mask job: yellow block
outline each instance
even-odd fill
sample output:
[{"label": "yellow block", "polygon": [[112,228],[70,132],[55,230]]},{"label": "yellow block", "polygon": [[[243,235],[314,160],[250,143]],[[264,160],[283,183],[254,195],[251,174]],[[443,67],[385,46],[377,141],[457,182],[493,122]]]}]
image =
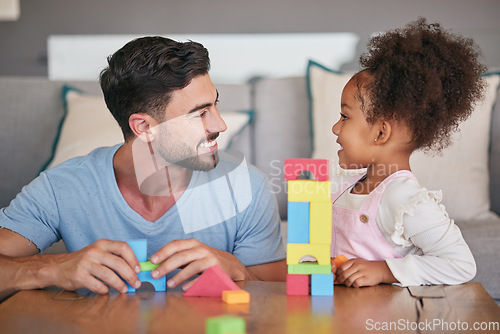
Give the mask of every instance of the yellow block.
[{"label": "yellow block", "polygon": [[250,296],[248,292],[244,290],[225,290],[223,291],[222,292],[222,298],[225,303],[232,304],[238,304],[249,303],[250,301]]},{"label": "yellow block", "polygon": [[329,202],[310,202],[310,211],[309,234],[309,243],[314,244],[331,244],[332,240],[332,204]]},{"label": "yellow block", "polygon": [[288,194],[288,201],[307,202],[312,202],[316,201],[323,202],[325,201],[330,202],[331,200],[331,181],[298,180],[288,180],[288,186],[287,190]]},{"label": "yellow block", "polygon": [[319,265],[331,265],[330,258],[330,254],[331,244],[290,244],[290,242],[287,246],[287,265],[298,265],[300,260],[303,256],[308,255],[315,257]]}]

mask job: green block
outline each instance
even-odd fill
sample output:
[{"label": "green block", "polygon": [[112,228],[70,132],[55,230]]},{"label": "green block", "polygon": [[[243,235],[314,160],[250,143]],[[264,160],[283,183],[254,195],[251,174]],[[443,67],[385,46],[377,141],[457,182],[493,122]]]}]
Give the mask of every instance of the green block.
[{"label": "green block", "polygon": [[149,259],[148,261],[144,262],[139,262],[141,271],[151,271],[155,269],[160,265],[158,264],[152,264]]},{"label": "green block", "polygon": [[222,316],[207,318],[206,323],[206,329],[205,334],[223,334],[227,333],[242,334],[246,333],[246,327],[244,318],[228,315],[224,315]]},{"label": "green block", "polygon": [[304,263],[300,263],[297,265],[288,265],[288,273],[291,274],[331,274],[331,265],[320,265],[316,262],[302,262]]}]

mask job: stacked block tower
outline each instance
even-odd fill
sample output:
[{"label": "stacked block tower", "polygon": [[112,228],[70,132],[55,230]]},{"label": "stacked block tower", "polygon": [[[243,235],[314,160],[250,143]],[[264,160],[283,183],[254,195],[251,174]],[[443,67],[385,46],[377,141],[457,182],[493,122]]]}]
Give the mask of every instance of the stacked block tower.
[{"label": "stacked block tower", "polygon": [[[284,163],[284,175],[288,190],[288,228],[287,261],[288,268],[287,283],[287,295],[333,296],[333,276],[331,269],[330,253],[332,238],[332,218],[331,185],[329,177],[329,160],[323,159],[286,159]],[[304,258],[317,261],[300,262]]]}]

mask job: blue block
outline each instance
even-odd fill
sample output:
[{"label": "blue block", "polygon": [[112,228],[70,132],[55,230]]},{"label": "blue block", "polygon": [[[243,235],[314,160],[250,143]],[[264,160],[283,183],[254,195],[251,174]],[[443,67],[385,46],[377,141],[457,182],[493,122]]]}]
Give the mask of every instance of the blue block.
[{"label": "blue block", "polygon": [[147,240],[145,239],[138,239],[134,240],[127,241],[127,242],[130,246],[135,254],[139,262],[145,262],[148,260],[147,257]]},{"label": "blue block", "polygon": [[309,202],[294,202],[292,201],[288,203],[287,215],[288,219],[288,234],[287,232],[288,243],[309,243],[309,228],[310,206]]},{"label": "blue block", "polygon": [[[151,271],[141,271],[138,275],[139,280],[142,282],[148,282],[152,284],[155,289],[156,292],[161,291],[166,291],[166,276],[164,276],[158,279],[153,279],[151,276]],[[127,283],[128,288],[128,292],[134,292],[137,290],[131,286]]]},{"label": "blue block", "polygon": [[333,296],[334,294],[333,274],[311,274],[311,296]]}]

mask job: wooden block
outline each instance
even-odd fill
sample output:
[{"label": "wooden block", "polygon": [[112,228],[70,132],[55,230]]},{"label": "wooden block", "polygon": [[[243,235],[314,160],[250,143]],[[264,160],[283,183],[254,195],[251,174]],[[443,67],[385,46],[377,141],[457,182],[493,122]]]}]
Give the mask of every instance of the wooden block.
[{"label": "wooden block", "polygon": [[[338,256],[333,260],[333,261],[337,269],[338,268],[345,262],[348,261],[348,258],[342,254]],[[335,281],[334,280],[334,284],[340,284],[339,282]]]},{"label": "wooden block", "polygon": [[208,269],[203,272],[188,290],[182,295],[188,297],[190,296],[203,297],[221,297],[224,290],[241,290],[228,275],[218,266],[214,265]]},{"label": "wooden block", "polygon": [[291,274],[330,274],[331,272],[331,265],[320,265],[316,262],[304,262],[296,265],[288,265],[288,273]]},{"label": "wooden block", "polygon": [[337,268],[341,266],[342,264],[343,263],[349,260],[344,254],[341,254],[334,259],[333,258],[333,262],[337,267]]},{"label": "wooden block", "polygon": [[288,217],[287,228],[288,232],[287,233],[288,243],[309,243],[309,236],[310,226],[309,228],[310,210],[309,212],[310,202],[288,202],[287,211],[287,219]]},{"label": "wooden block", "polygon": [[319,159],[297,158],[294,159],[285,159],[284,164],[284,177],[286,181],[292,180],[296,180],[301,173],[302,172],[307,171],[314,175],[314,179],[317,181],[325,181],[329,180],[329,159]]},{"label": "wooden block", "polygon": [[330,254],[331,244],[293,244],[287,243],[287,265],[298,265],[300,260],[303,256],[308,255],[313,256],[317,261],[319,265],[331,265]]},{"label": "wooden block", "polygon": [[292,180],[287,182],[288,202],[331,202],[331,181],[322,181],[300,180]]},{"label": "wooden block", "polygon": [[348,261],[348,258],[342,254],[338,256],[337,256],[333,261],[337,268],[345,262]]},{"label": "wooden block", "polygon": [[221,315],[223,316],[211,317],[206,319],[205,332],[207,334],[227,334],[231,333],[236,334],[244,334],[246,331],[246,326],[245,321],[242,317],[238,317],[230,315]]},{"label": "wooden block", "polygon": [[160,265],[158,264],[152,264],[150,260],[143,262],[139,262],[140,266],[140,270],[143,271],[151,271],[155,269]]},{"label": "wooden block", "polygon": [[311,296],[333,296],[334,292],[333,274],[312,274],[311,277]]},{"label": "wooden block", "polygon": [[225,290],[223,291],[222,292],[222,297],[223,301],[229,304],[236,304],[249,303],[250,301],[250,295],[247,291],[243,290]]},{"label": "wooden block", "polygon": [[301,295],[305,296],[309,295],[309,275],[287,274],[287,295],[297,295],[295,296]]},{"label": "wooden block", "polygon": [[314,244],[331,244],[332,240],[332,202],[311,202],[310,205],[309,243]]},{"label": "wooden block", "polygon": [[137,239],[135,240],[131,240],[127,241],[127,242],[132,249],[136,256],[139,262],[143,262],[147,261],[147,240],[145,239]]}]

